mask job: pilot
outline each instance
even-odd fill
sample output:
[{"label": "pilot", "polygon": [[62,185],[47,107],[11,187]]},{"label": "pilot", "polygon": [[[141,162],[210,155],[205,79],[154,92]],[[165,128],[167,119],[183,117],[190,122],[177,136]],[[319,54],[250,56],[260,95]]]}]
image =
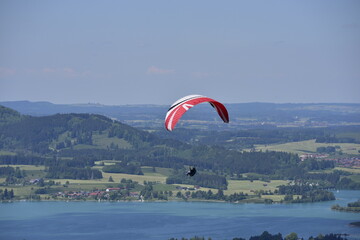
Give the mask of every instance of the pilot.
[{"label": "pilot", "polygon": [[189,170],[186,175],[188,176],[192,176],[191,177],[195,175],[196,173],[196,169],[194,166],[193,168],[189,167]]}]

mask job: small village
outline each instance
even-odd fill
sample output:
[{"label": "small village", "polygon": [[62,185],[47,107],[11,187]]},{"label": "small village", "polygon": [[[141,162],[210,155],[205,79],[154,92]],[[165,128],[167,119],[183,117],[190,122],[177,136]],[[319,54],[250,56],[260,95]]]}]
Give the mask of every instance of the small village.
[{"label": "small village", "polygon": [[50,195],[54,199],[59,199],[64,200],[62,199],[75,200],[82,200],[89,199],[101,201],[102,200],[114,200],[112,196],[112,195],[117,197],[117,199],[119,194],[123,200],[137,200],[142,201],[144,200],[142,195],[140,195],[140,192],[131,192],[123,188],[106,188],[106,190],[105,191],[101,190],[87,191],[70,191],[58,192]]},{"label": "small village", "polygon": [[321,160],[334,161],[336,166],[340,167],[349,168],[360,168],[360,157],[352,157],[334,158],[330,158],[330,155],[328,154],[310,153],[308,154],[303,154],[299,156],[302,162],[303,161],[306,159],[312,158],[317,160]]}]

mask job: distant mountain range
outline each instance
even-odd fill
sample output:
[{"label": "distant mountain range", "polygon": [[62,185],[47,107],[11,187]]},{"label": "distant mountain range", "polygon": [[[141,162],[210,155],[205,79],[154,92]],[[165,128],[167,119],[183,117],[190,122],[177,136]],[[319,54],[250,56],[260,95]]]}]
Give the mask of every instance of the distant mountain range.
[{"label": "distant mountain range", "polygon": [[[308,127],[348,125],[360,125],[360,104],[338,103],[305,103],[307,104],[295,103],[280,104],[274,103],[236,103],[232,104],[225,104],[228,109],[230,116],[230,124],[223,124],[209,104],[203,104],[191,109],[183,117],[179,125],[181,127],[209,128],[210,126],[214,129],[241,128],[259,126],[267,126]],[[48,102],[9,101],[7,102],[0,102],[0,105],[16,110],[22,114],[36,116],[44,116],[59,113],[88,113],[104,115],[110,118],[115,119],[135,127],[146,128],[158,128],[163,127],[163,121],[169,106],[163,105],[152,105],[148,104],[140,105],[122,105],[116,106],[96,104],[55,104]]]}]

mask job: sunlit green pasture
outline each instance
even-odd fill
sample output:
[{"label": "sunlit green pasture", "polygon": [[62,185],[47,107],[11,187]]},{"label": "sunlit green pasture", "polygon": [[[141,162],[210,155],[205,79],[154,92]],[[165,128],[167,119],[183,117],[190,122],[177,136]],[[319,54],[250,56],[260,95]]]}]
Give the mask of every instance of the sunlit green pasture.
[{"label": "sunlit green pasture", "polygon": [[[61,184],[65,184],[67,181],[73,184],[83,185],[84,184],[109,184],[120,183],[121,179],[130,179],[137,182],[141,184],[145,181],[149,181],[153,182],[164,183],[166,182],[166,176],[160,174],[156,175],[135,175],[119,173],[110,173],[102,172],[103,178],[101,179],[86,180],[70,179],[52,179],[56,182],[61,182]],[[114,182],[109,182],[110,177],[110,175]]]},{"label": "sunlit green pasture", "polygon": [[41,171],[45,170],[45,166],[41,166],[29,165],[10,165],[4,164],[6,165],[0,165],[0,167],[5,167],[10,166],[14,168],[19,167],[20,169],[21,170],[32,171],[36,170],[34,171]]},{"label": "sunlit green pasture", "polygon": [[356,174],[358,175],[351,175],[350,178],[354,181],[360,183],[360,174]]},{"label": "sunlit green pasture", "polygon": [[252,181],[246,180],[229,180],[228,183],[228,189],[224,191],[224,193],[229,195],[234,193],[238,193],[241,192],[249,194],[253,194],[254,191],[261,191],[259,190],[268,191],[272,191],[272,192],[280,185],[285,185],[289,183],[289,181],[281,180],[273,180],[269,182],[267,182],[256,180]]},{"label": "sunlit green pasture", "polygon": [[0,153],[0,155],[15,155],[17,154],[12,152],[1,150]]},{"label": "sunlit green pasture", "polygon": [[103,177],[102,181],[108,181],[109,177],[111,176],[115,182],[120,182],[120,180],[124,178],[126,179],[130,179],[134,181],[136,181],[142,184],[145,181],[157,182],[161,183],[165,183],[166,181],[166,176],[161,175],[157,176],[145,175],[136,175],[117,173],[107,173],[103,172]]},{"label": "sunlit green pasture", "polygon": [[261,198],[264,199],[270,199],[275,202],[279,202],[283,200],[284,200],[285,196],[286,195],[262,195]]},{"label": "sunlit green pasture", "polygon": [[167,177],[171,175],[172,173],[172,169],[167,168],[163,168],[155,167],[157,168],[149,167],[143,166],[145,167],[141,167],[142,172],[147,176],[157,176],[161,177],[165,176]]},{"label": "sunlit green pasture", "polygon": [[278,151],[294,153],[299,154],[312,153],[316,153],[317,148],[320,147],[334,146],[339,146],[341,151],[346,154],[359,154],[360,146],[360,144],[350,143],[316,143],[315,140],[306,140],[308,141],[293,142],[281,144],[265,145],[255,145],[256,150],[259,151],[259,150],[266,151],[266,150],[273,151]]},{"label": "sunlit green pasture", "polygon": [[38,189],[38,187],[31,185],[32,186],[28,185],[30,186],[0,186],[0,189],[4,190],[6,189],[10,190],[13,189],[15,197],[16,196],[29,196],[29,195],[34,193],[34,190]]},{"label": "sunlit green pasture", "polygon": [[[23,165],[0,165],[0,167],[5,167],[10,166],[14,168],[19,167],[21,171],[22,170],[25,170],[26,174],[26,177],[30,179],[43,178],[45,175],[45,171],[44,173],[45,167],[45,166],[24,165]],[[0,183],[4,183],[6,178],[0,178]]]},{"label": "sunlit green pasture", "polygon": [[336,167],[335,170],[339,170],[349,172],[353,174],[360,174],[360,168],[350,168]]},{"label": "sunlit green pasture", "polygon": [[117,147],[123,149],[128,149],[132,147],[131,144],[126,141],[127,140],[116,138],[118,137],[108,137],[108,135],[107,133],[104,133],[100,134],[93,134],[92,138],[93,144],[97,146],[102,148],[106,148],[112,146]]}]

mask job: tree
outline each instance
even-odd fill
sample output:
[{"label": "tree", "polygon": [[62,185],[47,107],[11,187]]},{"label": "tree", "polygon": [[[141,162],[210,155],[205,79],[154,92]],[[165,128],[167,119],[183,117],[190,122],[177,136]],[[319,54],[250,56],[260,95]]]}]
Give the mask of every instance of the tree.
[{"label": "tree", "polygon": [[9,192],[9,197],[10,199],[14,198],[14,192],[12,188]]},{"label": "tree", "polygon": [[295,233],[293,232],[291,233],[285,237],[285,240],[297,240],[298,239],[298,235]]},{"label": "tree", "polygon": [[113,178],[112,177],[111,175],[108,180],[110,182],[114,182]]}]

